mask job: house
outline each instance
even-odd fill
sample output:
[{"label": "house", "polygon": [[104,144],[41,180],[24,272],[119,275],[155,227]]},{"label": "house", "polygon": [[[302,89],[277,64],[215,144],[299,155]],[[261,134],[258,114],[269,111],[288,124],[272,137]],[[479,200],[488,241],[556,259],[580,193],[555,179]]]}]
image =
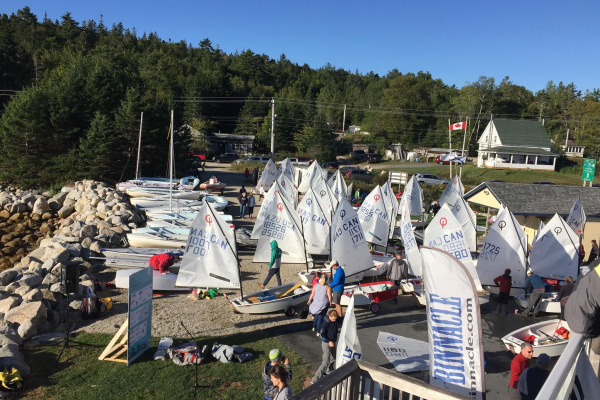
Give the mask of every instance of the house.
[{"label": "house", "polygon": [[235,153],[240,156],[253,154],[254,135],[240,135],[220,133],[203,133],[187,124],[181,127],[180,130],[185,129],[189,130],[191,137],[194,142],[201,142],[206,144],[205,148],[210,148],[215,155],[226,153]]},{"label": "house", "polygon": [[523,120],[493,119],[487,125],[478,142],[479,145],[477,167],[509,169],[521,169],[554,170],[556,159],[559,155],[552,151],[552,144],[542,123],[537,121]]},{"label": "house", "polygon": [[348,128],[349,135],[350,134],[356,134],[369,135],[370,133],[366,131],[362,131],[361,128],[361,126],[357,125],[350,125]]},{"label": "house", "polygon": [[501,204],[508,207],[524,230],[530,243],[538,228],[541,220],[546,223],[557,213],[566,219],[576,199],[580,197],[587,219],[583,235],[583,245],[589,249],[592,238],[597,240],[600,236],[600,188],[590,187],[510,183],[485,181],[464,195],[464,199],[470,204],[486,208],[488,213],[492,210],[499,210]]},{"label": "house", "polygon": [[569,139],[567,140],[566,140],[565,144],[561,145],[561,146],[565,152],[566,155],[570,157],[584,157],[584,154],[585,146],[576,145],[574,141]]}]

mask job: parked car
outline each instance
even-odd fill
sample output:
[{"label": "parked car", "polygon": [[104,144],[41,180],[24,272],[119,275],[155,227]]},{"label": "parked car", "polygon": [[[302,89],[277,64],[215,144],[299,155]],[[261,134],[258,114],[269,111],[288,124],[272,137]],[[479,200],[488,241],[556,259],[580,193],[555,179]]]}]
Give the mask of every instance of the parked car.
[{"label": "parked car", "polygon": [[447,180],[442,179],[437,176],[432,174],[422,173],[416,173],[414,175],[419,183],[421,183],[433,185],[438,185],[447,184],[450,182]]},{"label": "parked car", "polygon": [[351,157],[352,157],[354,161],[359,162],[363,161],[365,158],[365,151],[363,150],[355,150],[351,153]]},{"label": "parked car", "polygon": [[354,166],[345,166],[340,168],[339,167],[340,172],[343,176],[347,176],[348,171],[351,170],[357,170],[361,168]]},{"label": "parked car", "polygon": [[369,171],[365,169],[351,169],[346,173],[346,177],[350,179],[351,180],[357,180],[369,183],[371,183],[376,175],[373,174]]},{"label": "parked car", "polygon": [[244,162],[254,162],[266,164],[270,158],[270,156],[259,156],[249,155],[251,156],[246,156],[240,159],[233,161],[234,164],[238,164]]},{"label": "parked car", "polygon": [[200,159],[201,161],[205,161],[206,159],[206,152],[202,151],[190,151],[189,154],[192,157]]},{"label": "parked car", "polygon": [[382,156],[376,153],[367,153],[365,156],[365,161],[366,161],[370,163],[377,163],[382,161]]},{"label": "parked car", "polygon": [[321,164],[321,167],[324,168],[337,169],[339,168],[339,164],[336,162],[325,162]]},{"label": "parked car", "polygon": [[535,181],[533,182],[532,183],[532,184],[547,185],[556,185],[556,183],[549,181]]},{"label": "parked car", "polygon": [[216,163],[229,162],[231,162],[238,159],[240,157],[235,153],[223,153],[219,155],[214,159]]},{"label": "parked car", "polygon": [[[441,165],[448,165],[452,162],[454,164],[460,164],[460,162],[456,161],[442,160],[442,155],[438,155],[435,160],[435,163]],[[448,155],[444,155],[445,158]]]},{"label": "parked car", "polygon": [[[293,165],[304,166],[309,166],[312,162],[314,160],[312,160],[307,157],[288,157],[288,159]],[[277,161],[276,164],[282,164],[283,161]]]}]

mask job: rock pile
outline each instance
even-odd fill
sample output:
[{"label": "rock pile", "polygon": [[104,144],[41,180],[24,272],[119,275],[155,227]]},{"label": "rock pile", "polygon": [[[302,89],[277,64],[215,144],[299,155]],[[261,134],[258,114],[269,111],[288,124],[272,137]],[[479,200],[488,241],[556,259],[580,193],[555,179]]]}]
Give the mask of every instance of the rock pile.
[{"label": "rock pile", "polygon": [[[0,272],[0,369],[6,366],[14,366],[25,376],[30,370],[17,348],[24,340],[51,330],[65,331],[66,327],[62,322],[65,308],[61,275],[64,268],[69,265],[79,265],[81,294],[94,289],[94,277],[90,257],[99,253],[101,248],[118,246],[124,235],[141,222],[141,217],[131,205],[124,194],[109,187],[103,183],[92,181],[75,182],[74,187],[65,187],[58,193],[51,197],[45,194],[4,188],[0,195],[0,218],[5,220],[0,223],[2,254],[10,256],[9,260],[20,259],[14,266]],[[8,232],[8,226],[13,226],[16,232]],[[20,232],[28,232],[23,237]],[[31,247],[33,251],[26,252]]]}]

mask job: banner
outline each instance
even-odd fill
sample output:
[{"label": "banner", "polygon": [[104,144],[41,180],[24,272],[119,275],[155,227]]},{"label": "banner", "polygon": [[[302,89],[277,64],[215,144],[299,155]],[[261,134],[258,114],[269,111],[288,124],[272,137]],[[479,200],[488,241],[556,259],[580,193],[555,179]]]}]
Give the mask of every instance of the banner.
[{"label": "banner", "polygon": [[357,335],[356,318],[354,312],[354,296],[352,296],[346,310],[343,321],[337,344],[336,355],[336,361],[335,369],[339,368],[352,359],[362,359],[362,349]]},{"label": "banner", "polygon": [[567,276],[571,276],[576,279],[578,275],[579,261],[579,237],[566,223],[557,213],[553,218],[547,223],[538,235],[535,243],[532,243],[532,247],[529,259],[529,265],[533,272],[544,278],[565,280]]},{"label": "banner", "polygon": [[424,371],[430,369],[430,364],[429,344],[423,341],[395,335],[384,332],[379,332],[377,343],[384,354],[395,368],[397,372],[403,373],[417,371]]},{"label": "banner", "polygon": [[364,200],[357,213],[362,227],[366,237],[366,241],[375,244],[386,247],[389,234],[389,215],[381,189],[378,184]]},{"label": "banner", "polygon": [[236,289],[240,288],[240,280],[236,244],[232,226],[217,215],[208,202],[204,202],[192,224],[177,277],[176,286],[189,287],[229,288]]},{"label": "banner", "polygon": [[571,209],[566,221],[573,231],[579,235],[582,235],[585,227],[586,221],[586,217],[583,206],[579,196],[574,203]]},{"label": "banner", "polygon": [[488,230],[485,241],[481,249],[477,265],[477,272],[482,284],[487,285],[494,285],[494,279],[503,274],[506,268],[511,269],[512,285],[515,289],[524,287],[526,271],[526,265],[527,239],[523,230],[513,215],[507,207],[502,206],[497,216],[496,220]]},{"label": "banner", "polygon": [[448,204],[445,204],[426,228],[423,242],[426,246],[438,248],[451,254],[462,262],[469,272],[479,292],[483,290],[472,259],[466,239],[465,235],[458,221],[454,216]]},{"label": "banner", "polygon": [[422,265],[421,256],[416,242],[408,209],[408,203],[404,203],[401,212],[401,237],[408,263],[409,271],[412,275],[418,277],[422,276]]},{"label": "banner", "polygon": [[450,390],[456,393],[476,399],[483,399],[485,392],[483,348],[480,308],[475,284],[469,272],[458,259],[439,249],[427,247],[421,247],[423,266],[424,291],[427,303],[428,334],[430,354],[430,383]]}]

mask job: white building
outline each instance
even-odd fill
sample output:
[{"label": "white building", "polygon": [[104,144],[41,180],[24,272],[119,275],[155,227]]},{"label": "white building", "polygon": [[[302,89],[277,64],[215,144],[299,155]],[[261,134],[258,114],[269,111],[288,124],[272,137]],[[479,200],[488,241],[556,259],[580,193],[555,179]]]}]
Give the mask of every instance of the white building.
[{"label": "white building", "polygon": [[570,157],[584,157],[584,154],[585,146],[581,146],[576,144],[573,140],[567,140],[566,143],[561,146],[564,150],[566,155]]},{"label": "white building", "polygon": [[505,169],[523,169],[554,170],[557,156],[552,150],[552,144],[542,123],[537,121],[523,120],[494,119],[487,125],[478,142],[479,146],[477,166],[481,167]]}]

